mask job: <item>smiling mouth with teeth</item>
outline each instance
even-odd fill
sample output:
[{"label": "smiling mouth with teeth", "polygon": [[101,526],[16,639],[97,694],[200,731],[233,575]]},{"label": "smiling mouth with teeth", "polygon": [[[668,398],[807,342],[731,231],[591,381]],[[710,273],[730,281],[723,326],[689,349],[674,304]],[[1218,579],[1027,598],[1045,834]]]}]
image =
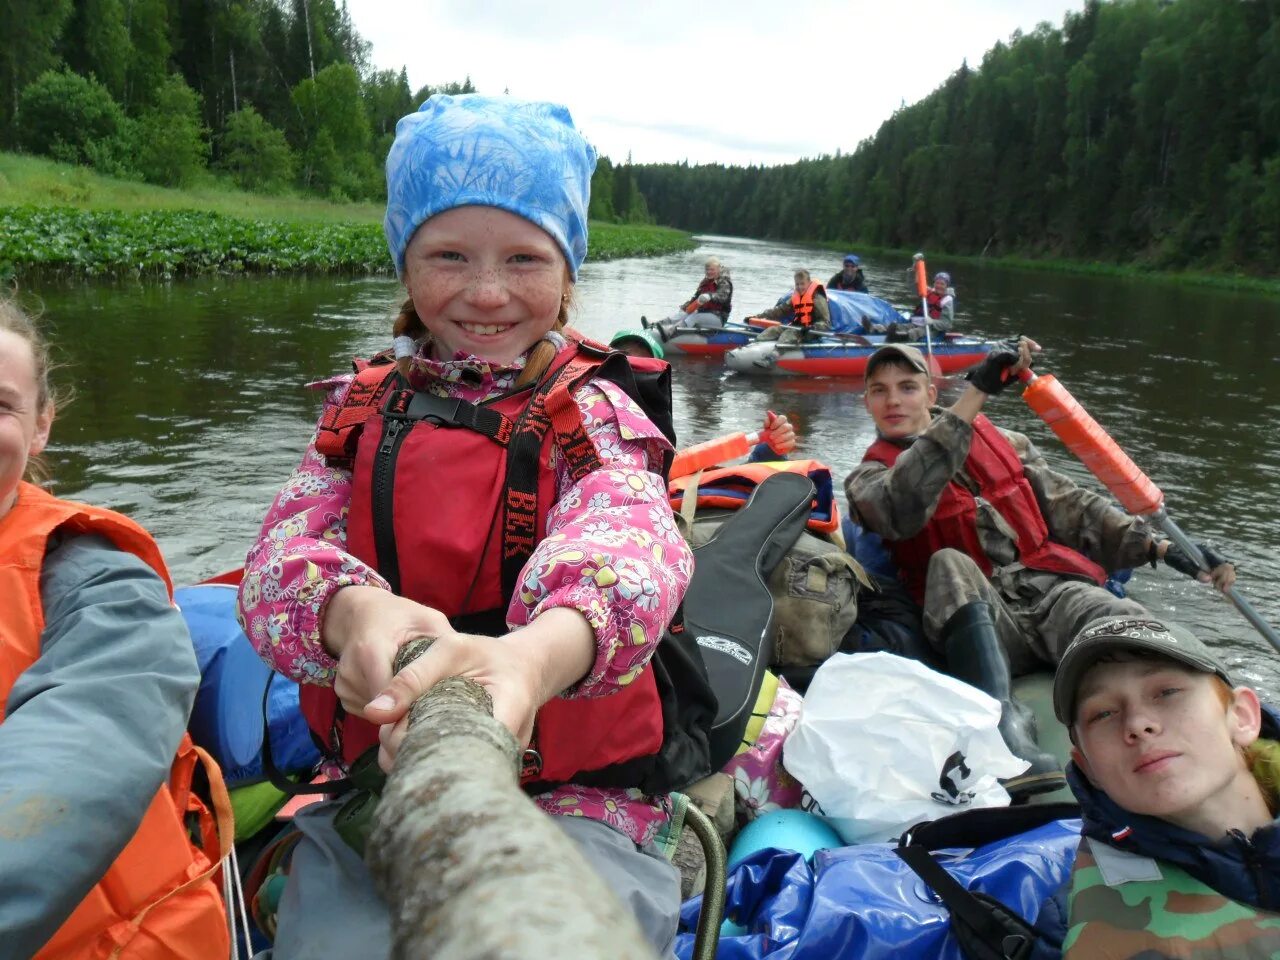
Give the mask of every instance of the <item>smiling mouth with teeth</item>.
[{"label": "smiling mouth with teeth", "polygon": [[468,332],[473,334],[482,335],[492,335],[504,332],[510,327],[503,325],[483,325],[461,322],[457,324]]}]

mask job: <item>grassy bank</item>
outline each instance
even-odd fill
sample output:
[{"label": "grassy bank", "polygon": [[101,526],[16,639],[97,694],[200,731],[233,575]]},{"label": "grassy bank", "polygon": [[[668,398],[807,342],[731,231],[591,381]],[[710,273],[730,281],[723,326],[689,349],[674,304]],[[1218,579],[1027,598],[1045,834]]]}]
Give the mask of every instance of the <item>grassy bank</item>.
[{"label": "grassy bank", "polygon": [[[1163,284],[1174,284],[1280,296],[1280,279],[1251,276],[1236,273],[1188,270],[1171,271],[1138,264],[1120,264],[1052,258],[1036,258],[1012,256],[988,257],[928,251],[931,269],[946,269],[949,264],[977,264],[1022,270],[1157,281]],[[824,248],[842,252],[851,249],[871,255],[903,257],[904,263],[909,263],[914,250],[859,245],[856,241],[824,242],[816,244]]]},{"label": "grassy bank", "polygon": [[[383,207],[372,204],[335,204],[312,198],[251,194],[215,182],[182,191],[101,176],[88,169],[26,156],[0,153],[0,276],[32,272],[72,276],[151,276],[161,278],[216,272],[311,272],[390,273],[391,267],[381,226]],[[658,227],[591,223],[591,260],[660,255],[693,248],[693,241],[687,233]]]}]

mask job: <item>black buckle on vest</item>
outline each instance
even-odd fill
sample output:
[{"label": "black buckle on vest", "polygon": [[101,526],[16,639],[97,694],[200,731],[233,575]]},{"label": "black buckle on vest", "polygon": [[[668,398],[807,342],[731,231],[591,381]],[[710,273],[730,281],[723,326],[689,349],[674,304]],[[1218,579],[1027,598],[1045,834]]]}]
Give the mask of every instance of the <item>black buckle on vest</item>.
[{"label": "black buckle on vest", "polygon": [[450,398],[440,397],[425,391],[418,391],[413,396],[403,416],[409,420],[429,420],[441,426],[463,426],[467,424],[461,416],[465,401],[459,398]]},{"label": "black buckle on vest", "polygon": [[540,753],[535,749],[529,748],[524,750],[521,759],[521,765],[520,776],[521,780],[535,779],[541,772],[543,768],[543,760]]}]

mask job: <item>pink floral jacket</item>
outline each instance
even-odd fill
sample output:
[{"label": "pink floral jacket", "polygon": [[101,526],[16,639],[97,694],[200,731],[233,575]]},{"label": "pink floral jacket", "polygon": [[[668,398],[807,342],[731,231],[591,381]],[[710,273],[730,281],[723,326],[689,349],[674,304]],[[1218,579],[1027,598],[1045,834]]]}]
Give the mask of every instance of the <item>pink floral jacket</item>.
[{"label": "pink floral jacket", "polygon": [[[527,563],[506,615],[510,628],[526,625],[546,609],[565,606],[582,612],[594,628],[598,654],[587,676],[564,695],[579,697],[604,696],[633,681],[650,656],[686,590],[693,566],[692,554],[676,528],[660,473],[660,456],[671,446],[635,403],[614,384],[592,380],[575,393],[586,429],[599,451],[603,467],[573,483],[561,458],[553,456],[559,498],[549,513],[547,535]],[[388,586],[378,573],[344,550],[352,480],[349,471],[330,467],[315,450],[314,441],[269,510],[258,541],[249,552],[239,596],[239,619],[266,663],[299,682],[333,685],[337,664],[321,644],[320,631],[326,605],[336,590],[348,585]],[[640,845],[649,842],[668,817],[667,798],[643,796],[639,791],[566,786],[535,799],[544,811],[562,815],[585,816],[611,824]],[[525,360],[504,369],[462,354],[442,363],[420,355],[411,362],[410,380],[415,388],[477,403],[510,389]],[[312,386],[327,389],[326,406],[341,403],[351,379],[341,376]]]}]

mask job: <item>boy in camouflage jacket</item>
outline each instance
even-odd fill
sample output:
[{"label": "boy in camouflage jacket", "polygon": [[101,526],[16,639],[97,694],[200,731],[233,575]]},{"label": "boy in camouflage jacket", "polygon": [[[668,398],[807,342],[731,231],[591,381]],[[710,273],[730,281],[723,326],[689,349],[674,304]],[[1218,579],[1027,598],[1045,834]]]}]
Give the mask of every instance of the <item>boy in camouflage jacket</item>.
[{"label": "boy in camouflage jacket", "polygon": [[[1168,542],[1155,538],[1145,521],[1121,512],[1108,498],[1082,488],[1049,468],[1026,436],[994,427],[982,414],[985,403],[1028,367],[1038,345],[1022,337],[1016,344],[997,346],[968,376],[969,386],[950,410],[939,409],[925,358],[913,347],[895,343],[881,348],[868,361],[864,401],[875,422],[879,438],[845,482],[851,515],[886,541],[903,577],[923,606],[926,635],[954,675],[990,693],[1005,706],[1000,729],[1014,754],[1032,763],[1029,772],[1009,786],[1029,793],[1061,785],[1058,763],[1035,746],[1029,721],[1010,699],[1009,677],[1056,664],[1068,640],[1089,622],[1107,615],[1145,616],[1146,611],[1134,601],[1117,597],[1102,587],[1107,573],[1161,560],[1190,575],[1200,572],[1190,558]],[[1224,589],[1234,581],[1234,568],[1212,549],[1202,546],[1213,568],[1214,585]]]}]

